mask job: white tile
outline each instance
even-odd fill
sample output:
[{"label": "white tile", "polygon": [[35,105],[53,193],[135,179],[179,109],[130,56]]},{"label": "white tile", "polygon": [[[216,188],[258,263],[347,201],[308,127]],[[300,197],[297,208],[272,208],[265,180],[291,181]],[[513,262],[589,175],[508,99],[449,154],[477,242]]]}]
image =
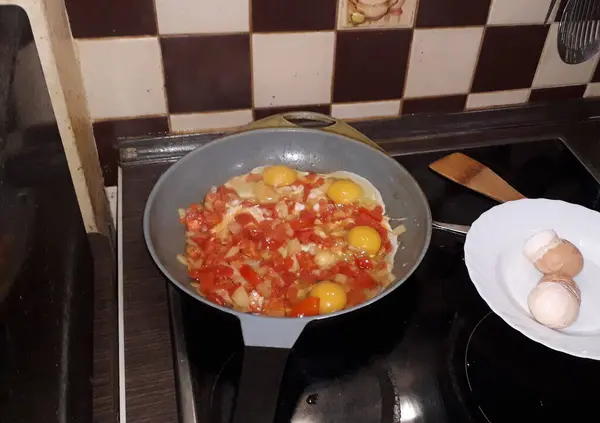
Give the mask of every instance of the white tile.
[{"label": "white tile", "polygon": [[249,109],[244,110],[239,110],[223,112],[209,113],[175,114],[170,115],[171,129],[172,132],[185,132],[204,131],[229,128],[241,126],[250,123],[253,119],[252,111]]},{"label": "white tile", "polygon": [[558,29],[558,24],[552,24],[550,28],[542,54],[532,86],[535,88],[555,86],[582,84],[588,83],[591,78],[596,66],[598,60],[598,56],[590,60],[580,64],[574,65],[565,64],[560,58],[556,44]]},{"label": "white tile", "polygon": [[490,11],[488,18],[488,24],[495,25],[535,24],[543,24],[552,0],[492,0]]},{"label": "white tile", "polygon": [[252,35],[254,103],[255,107],[265,107],[329,103],[331,99],[331,93],[334,53],[334,32],[309,32],[307,33],[281,34],[256,34]]},{"label": "white tile", "polygon": [[483,33],[483,27],[471,28],[433,29],[415,30],[410,57],[408,74],[405,91],[405,98],[424,97],[468,93],[474,71]]},{"label": "white tile", "polygon": [[345,103],[333,104],[331,112],[332,117],[343,119],[354,119],[378,117],[385,117],[398,116],[400,107],[400,100],[394,100],[390,101],[367,102],[359,103]]},{"label": "white tile", "polygon": [[96,119],[126,117],[161,114],[167,113],[161,57],[159,43],[157,38],[123,38],[92,40],[77,40],[81,68],[91,117]]},{"label": "white tile", "polygon": [[249,0],[155,0],[159,34],[217,33],[244,32],[249,31]]},{"label": "white tile", "polygon": [[584,94],[584,97],[600,97],[600,83],[591,83],[587,85],[586,90]]},{"label": "white tile", "polygon": [[520,89],[516,90],[501,91],[491,92],[487,92],[470,94],[467,99],[466,106],[467,109],[472,109],[522,104],[527,102],[529,97],[530,91],[529,89]]}]

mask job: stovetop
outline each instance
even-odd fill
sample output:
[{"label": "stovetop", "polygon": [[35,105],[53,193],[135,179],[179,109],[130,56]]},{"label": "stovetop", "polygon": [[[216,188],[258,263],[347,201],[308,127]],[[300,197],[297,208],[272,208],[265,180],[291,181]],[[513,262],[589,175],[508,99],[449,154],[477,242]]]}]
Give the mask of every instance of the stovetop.
[{"label": "stovetop", "polygon": [[[413,276],[399,288],[371,306],[335,319],[313,322],[308,326],[292,351],[279,396],[278,423],[327,423],[358,422],[363,423],[454,422],[564,422],[591,418],[597,409],[596,397],[600,389],[600,362],[574,357],[551,350],[527,338],[504,323],[479,296],[469,278],[464,263],[463,236],[434,231],[430,247],[423,262]],[[179,307],[174,311],[182,317],[187,354],[180,360],[179,379],[191,380],[190,387],[179,393],[180,405],[187,406],[181,398],[193,398],[193,413],[182,413],[184,420],[191,418],[199,423],[229,422],[239,376],[243,349],[240,329],[236,319],[171,291]],[[560,140],[548,140],[464,150],[467,154],[489,166],[526,196],[560,199],[600,210],[600,186]],[[428,164],[450,152],[446,151],[396,157],[398,161],[412,173],[426,193],[434,219],[459,224],[470,224],[484,211],[494,206],[495,202],[444,179],[428,169]],[[176,339],[182,328],[175,324],[174,329]],[[189,364],[189,373],[182,373]]]}]

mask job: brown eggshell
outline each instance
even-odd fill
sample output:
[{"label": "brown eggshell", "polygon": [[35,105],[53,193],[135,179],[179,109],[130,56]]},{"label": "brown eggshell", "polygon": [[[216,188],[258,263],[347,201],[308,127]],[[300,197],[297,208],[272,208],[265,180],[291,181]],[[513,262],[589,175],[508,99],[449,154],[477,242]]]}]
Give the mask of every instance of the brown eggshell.
[{"label": "brown eggshell", "polygon": [[551,273],[543,276],[538,283],[550,282],[557,283],[561,284],[573,294],[576,298],[579,303],[581,303],[581,293],[579,288],[575,281],[567,275],[559,273]]},{"label": "brown eggshell", "polygon": [[560,273],[572,278],[578,275],[583,270],[584,260],[582,254],[572,243],[566,240],[561,240],[561,242],[555,247],[549,250],[539,259],[534,263],[536,268],[541,272],[545,274],[556,273]]}]

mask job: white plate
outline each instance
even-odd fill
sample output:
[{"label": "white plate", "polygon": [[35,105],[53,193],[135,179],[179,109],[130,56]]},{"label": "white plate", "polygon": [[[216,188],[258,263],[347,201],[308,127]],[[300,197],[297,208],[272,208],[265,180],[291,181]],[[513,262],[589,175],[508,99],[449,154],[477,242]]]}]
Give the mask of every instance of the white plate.
[{"label": "white plate", "polygon": [[[525,199],[501,204],[482,214],[473,224],[467,235],[465,245],[465,261],[470,277],[482,298],[487,302],[490,308],[512,327],[531,339],[545,345],[550,348],[576,356],[600,360],[600,214],[584,207],[561,201],[542,199]],[[522,248],[527,239],[536,232],[545,229],[554,229],[560,237],[569,240],[579,248],[584,257],[584,269],[575,279],[580,288],[582,300],[579,317],[572,326],[559,331],[548,328],[534,320],[527,306],[527,296],[542,276],[522,254]]]}]

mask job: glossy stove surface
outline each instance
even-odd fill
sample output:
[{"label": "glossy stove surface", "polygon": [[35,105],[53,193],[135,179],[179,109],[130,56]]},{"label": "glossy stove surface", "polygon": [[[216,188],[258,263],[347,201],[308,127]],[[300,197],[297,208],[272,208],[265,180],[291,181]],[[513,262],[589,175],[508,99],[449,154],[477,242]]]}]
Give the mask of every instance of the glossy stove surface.
[{"label": "glossy stove surface", "polygon": [[[572,357],[549,349],[530,340],[508,326],[488,308],[478,295],[468,276],[463,259],[463,237],[434,230],[431,246],[420,268],[404,285],[369,308],[334,319],[317,322],[308,326],[292,352],[281,388],[277,421],[281,423],[338,423],[346,422],[377,423],[417,422],[561,422],[588,419],[595,414],[597,394],[600,390],[600,362]],[[242,360],[242,342],[237,320],[187,298],[181,298],[198,423],[229,422]],[[598,210],[600,206],[600,187],[561,142],[552,140],[473,149],[464,152],[488,165],[526,196],[562,199]],[[430,171],[427,165],[448,152],[403,156],[397,158],[417,179],[428,197],[434,219],[459,224],[471,224],[481,213],[495,205],[493,201],[452,183]]]}]

